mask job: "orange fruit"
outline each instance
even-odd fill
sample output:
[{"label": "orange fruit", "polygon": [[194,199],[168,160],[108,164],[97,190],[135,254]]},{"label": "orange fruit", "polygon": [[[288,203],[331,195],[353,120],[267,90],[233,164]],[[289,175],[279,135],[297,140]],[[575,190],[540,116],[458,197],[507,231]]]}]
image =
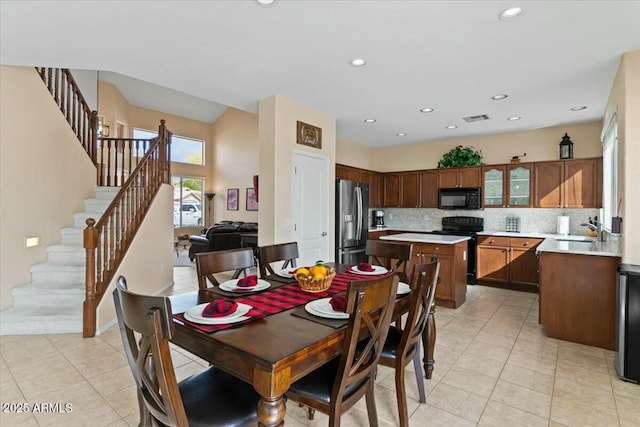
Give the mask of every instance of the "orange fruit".
[{"label": "orange fruit", "polygon": [[315,276],[319,275],[322,277],[326,276],[327,272],[327,270],[325,266],[321,265],[314,265],[310,270],[311,275]]}]

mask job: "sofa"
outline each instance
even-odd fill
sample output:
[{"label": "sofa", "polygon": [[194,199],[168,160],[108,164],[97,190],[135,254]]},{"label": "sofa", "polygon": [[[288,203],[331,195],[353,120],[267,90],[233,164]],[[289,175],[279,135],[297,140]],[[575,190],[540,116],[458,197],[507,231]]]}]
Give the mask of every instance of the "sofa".
[{"label": "sofa", "polygon": [[193,235],[189,237],[190,248],[189,249],[189,257],[191,261],[195,261],[195,255],[200,252],[207,252],[241,248],[241,234],[258,233],[258,224],[251,222],[243,222],[221,221],[206,229],[203,228],[200,236]]}]

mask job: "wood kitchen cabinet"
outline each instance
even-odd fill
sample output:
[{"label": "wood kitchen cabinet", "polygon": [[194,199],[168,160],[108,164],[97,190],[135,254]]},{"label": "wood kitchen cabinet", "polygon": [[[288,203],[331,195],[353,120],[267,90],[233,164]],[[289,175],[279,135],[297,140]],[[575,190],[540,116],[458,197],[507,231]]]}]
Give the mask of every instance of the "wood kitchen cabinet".
[{"label": "wood kitchen cabinet", "polygon": [[405,172],[400,174],[400,186],[401,192],[400,203],[400,207],[413,208],[419,207],[419,184],[420,186],[418,172]]},{"label": "wood kitchen cabinet", "polygon": [[383,207],[383,174],[376,172],[340,164],[336,164],[336,179],[343,179],[366,183],[369,185],[369,207]]},{"label": "wood kitchen cabinet", "polygon": [[477,255],[477,272],[478,282],[482,284],[492,284],[513,289],[537,292],[538,282],[538,260],[535,253],[535,248],[541,243],[543,239],[519,237],[487,236],[478,236]]},{"label": "wood kitchen cabinet", "polygon": [[540,256],[540,276],[539,321],[545,328],[546,336],[611,350],[615,350],[616,290],[617,268],[620,262],[620,257],[600,256],[566,253],[542,252]]},{"label": "wood kitchen cabinet", "polygon": [[590,159],[578,159],[562,161],[542,162],[534,163],[534,206],[544,208],[594,208],[601,207],[602,181],[602,158],[592,158]]},{"label": "wood kitchen cabinet", "polygon": [[369,207],[375,208],[383,206],[383,174],[376,172],[369,172]]},{"label": "wood kitchen cabinet", "polygon": [[423,208],[438,208],[438,170],[425,170],[418,173],[419,185],[419,206]]},{"label": "wood kitchen cabinet", "polygon": [[436,255],[440,263],[439,281],[437,285],[435,298],[438,304],[450,308],[457,308],[466,301],[467,259],[465,252],[467,251],[467,241],[456,244],[413,243],[412,258],[410,263],[407,267],[408,271],[412,271],[415,263],[427,263],[431,261],[431,257]]},{"label": "wood kitchen cabinet", "polygon": [[400,173],[385,173],[383,181],[384,185],[384,192],[383,190],[384,198],[383,203],[385,207],[400,207]]},{"label": "wood kitchen cabinet", "polygon": [[482,167],[483,207],[530,207],[533,205],[532,188],[533,164],[511,164],[509,165],[495,165]]},{"label": "wood kitchen cabinet", "polygon": [[438,169],[438,188],[470,187],[481,187],[481,167],[465,167],[461,168]]}]

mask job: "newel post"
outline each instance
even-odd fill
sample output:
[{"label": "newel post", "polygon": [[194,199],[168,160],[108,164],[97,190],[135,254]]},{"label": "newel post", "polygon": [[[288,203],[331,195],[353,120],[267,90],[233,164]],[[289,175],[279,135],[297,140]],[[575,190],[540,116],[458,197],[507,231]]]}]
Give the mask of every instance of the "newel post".
[{"label": "newel post", "polygon": [[98,112],[94,110],[90,113],[91,129],[91,138],[90,144],[91,142],[90,155],[93,162],[97,167],[98,135],[98,126],[99,128]]},{"label": "newel post", "polygon": [[95,255],[98,242],[98,238],[97,231],[94,227],[96,220],[89,217],[86,221],[87,227],[83,232],[83,240],[86,253],[85,294],[85,300],[83,304],[83,337],[87,338],[95,336],[96,326],[96,311],[97,307],[96,294],[96,259]]}]

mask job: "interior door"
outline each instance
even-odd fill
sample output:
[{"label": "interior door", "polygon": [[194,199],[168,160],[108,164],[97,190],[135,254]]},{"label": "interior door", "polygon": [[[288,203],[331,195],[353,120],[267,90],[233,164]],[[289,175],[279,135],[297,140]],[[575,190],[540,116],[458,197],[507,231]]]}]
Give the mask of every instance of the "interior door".
[{"label": "interior door", "polygon": [[318,260],[333,261],[332,249],[330,251],[331,237],[329,220],[334,204],[330,203],[329,182],[329,166],[328,157],[318,156],[300,152],[294,152],[294,166],[292,183],[293,189],[292,198],[293,238],[298,242],[299,256],[299,265],[311,265]]}]

